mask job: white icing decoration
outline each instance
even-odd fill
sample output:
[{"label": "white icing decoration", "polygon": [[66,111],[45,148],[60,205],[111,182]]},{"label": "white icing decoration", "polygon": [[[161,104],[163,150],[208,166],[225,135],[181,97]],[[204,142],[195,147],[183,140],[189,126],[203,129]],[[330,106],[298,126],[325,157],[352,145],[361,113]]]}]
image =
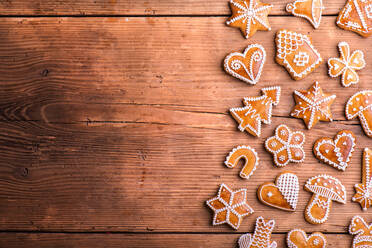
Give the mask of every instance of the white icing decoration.
[{"label": "white icing decoration", "polygon": [[257,218],[256,223],[255,230],[253,234],[253,235],[248,233],[243,235],[239,238],[238,245],[239,243],[239,248],[248,248],[252,247],[259,248],[275,248],[277,247],[277,243],[275,241],[271,241],[271,234],[275,226],[275,220],[271,220],[267,222],[265,222],[264,218],[261,216]]},{"label": "white icing decoration", "polygon": [[[369,97],[372,92],[371,90],[363,90],[365,91],[360,91],[356,93],[351,97],[349,99],[346,105],[345,113],[348,120],[350,120],[358,116],[364,131],[367,135],[367,136],[372,137],[372,131],[369,126],[367,122],[372,122],[372,120],[369,119],[367,120],[364,114],[364,111],[372,111],[372,104],[368,104],[370,103],[364,101],[356,103],[355,101],[356,99],[355,98],[359,96],[364,98]],[[355,104],[360,105],[358,106],[359,111],[358,111],[351,106]],[[359,107],[363,107],[360,109]]]},{"label": "white icing decoration", "polygon": [[318,248],[325,248],[327,244],[327,242],[325,238],[321,235],[318,233],[314,233],[309,236],[307,236],[305,232],[301,229],[294,229],[287,233],[287,242],[288,248],[300,248],[290,240],[291,235],[295,232],[299,232],[302,234],[306,241],[307,242],[311,239],[315,237],[316,237],[313,242],[314,245],[318,245],[320,242],[320,240],[323,240],[323,246]]},{"label": "white icing decoration", "polygon": [[[368,225],[362,217],[358,216],[354,216],[351,221],[351,223],[349,226],[349,233],[355,236],[353,240],[352,248],[367,248],[372,247],[372,237],[371,233],[372,229],[372,224]],[[356,225],[363,225],[360,227]]]},{"label": "white icing decoration", "polygon": [[[308,20],[313,26],[316,30],[318,28],[321,22],[322,14],[322,10],[323,12],[324,8],[322,0],[314,1],[316,0],[298,0],[294,2],[287,4],[286,9],[286,11],[291,13],[295,16],[304,18]],[[302,11],[296,12],[296,9],[295,4],[298,2],[302,3],[307,1],[311,1],[312,2],[311,7],[311,18],[307,15],[299,13]],[[320,9],[319,17],[315,16],[316,9]],[[320,3],[320,7],[316,6],[316,3]]]},{"label": "white icing decoration", "polygon": [[[239,146],[233,149],[226,158],[225,162],[224,162],[227,167],[230,168],[234,168],[237,163],[240,159],[244,159],[245,161],[245,163],[242,170],[241,170],[239,176],[245,179],[249,179],[252,174],[253,174],[257,167],[259,162],[259,158],[257,153],[254,149],[249,146],[247,146],[241,145],[243,146]],[[244,173],[244,167],[248,165],[250,161],[248,161],[248,155],[251,155],[255,157],[255,163],[253,167],[253,168],[248,175]],[[232,156],[234,155],[234,153],[242,149],[246,150],[245,154],[242,155],[237,158],[233,161],[230,161]]]},{"label": "white icing decoration", "polygon": [[304,65],[308,64],[309,60],[309,55],[305,52],[298,52],[300,53],[296,54],[293,61],[296,65],[296,66],[301,67],[306,66]]},{"label": "white icing decoration", "polygon": [[[345,6],[340,13],[336,23],[340,26],[345,28],[346,27],[350,28],[355,31],[365,34],[368,34],[372,29],[372,27],[368,26],[363,13],[360,7],[360,1],[358,0],[349,0]],[[352,2],[354,6],[362,26],[357,23],[350,21],[349,21],[345,23],[341,22],[341,19],[345,19],[350,16],[351,11],[353,11],[353,9],[351,5],[351,1]],[[364,9],[366,13],[366,17],[369,18],[371,5],[367,5]],[[361,0],[362,3],[367,0]]]}]

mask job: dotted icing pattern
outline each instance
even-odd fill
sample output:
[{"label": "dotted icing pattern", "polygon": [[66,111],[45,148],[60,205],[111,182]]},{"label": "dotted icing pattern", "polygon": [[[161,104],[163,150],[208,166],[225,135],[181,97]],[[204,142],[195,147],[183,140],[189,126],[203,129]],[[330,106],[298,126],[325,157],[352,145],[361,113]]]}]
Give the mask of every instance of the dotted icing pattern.
[{"label": "dotted icing pattern", "polygon": [[371,119],[372,113],[372,91],[370,90],[366,90],[358,92],[351,97],[349,99],[346,105],[345,111],[346,117],[349,120],[353,119],[357,116],[358,116],[364,131],[367,136],[372,138],[372,117]]},{"label": "dotted icing pattern", "polygon": [[351,223],[349,226],[349,233],[353,235],[355,235],[352,246],[354,248],[359,248],[372,247],[372,224],[368,225],[362,217],[358,216],[354,216],[351,221]]},{"label": "dotted icing pattern", "polygon": [[362,184],[355,184],[355,190],[356,192],[352,199],[352,201],[360,203],[361,207],[365,211],[370,207],[372,206],[372,177],[371,173],[372,171],[372,165],[370,162],[370,158],[372,155],[372,150],[365,148],[363,154],[362,180]]},{"label": "dotted icing pattern", "polygon": [[253,235],[251,234],[245,234],[240,237],[238,242],[239,246],[239,248],[276,248],[277,246],[276,242],[271,240],[271,235],[273,230],[275,226],[275,220],[270,220],[266,222],[265,222],[264,218],[260,216],[256,219],[256,223],[255,228]]},{"label": "dotted icing pattern", "polygon": [[298,0],[291,3],[287,4],[286,9],[286,11],[294,15],[294,16],[301,17],[306,19],[312,24],[315,29],[319,27],[321,20],[322,14],[323,8],[324,10],[323,1],[321,0]]},{"label": "dotted icing pattern", "polygon": [[240,159],[244,159],[245,163],[239,175],[243,178],[245,179],[249,179],[250,177],[256,169],[258,165],[259,161],[259,159],[258,155],[254,149],[249,146],[246,146],[242,145],[244,146],[239,146],[233,149],[226,158],[225,162],[224,162],[227,167],[230,168],[234,168],[239,161]]},{"label": "dotted icing pattern", "polygon": [[289,248],[325,248],[327,244],[327,242],[325,236],[320,232],[315,232],[308,236],[306,234],[302,229],[294,229],[287,233],[287,244]]}]

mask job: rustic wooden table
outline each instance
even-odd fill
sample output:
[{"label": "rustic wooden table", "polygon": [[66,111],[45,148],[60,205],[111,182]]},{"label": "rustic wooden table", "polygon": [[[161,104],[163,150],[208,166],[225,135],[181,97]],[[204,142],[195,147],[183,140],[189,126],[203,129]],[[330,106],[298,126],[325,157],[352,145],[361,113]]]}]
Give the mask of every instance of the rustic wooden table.
[{"label": "rustic wooden table", "polygon": [[[0,102],[1,106],[0,139],[0,247],[235,247],[238,238],[242,233],[253,232],[255,218],[261,215],[276,220],[273,239],[283,248],[285,235],[292,228],[303,228],[306,232],[324,231],[330,247],[350,247],[352,237],[346,233],[351,217],[358,214],[372,222],[371,211],[363,212],[358,203],[352,203],[353,185],[361,181],[361,160],[363,147],[372,147],[372,141],[364,135],[358,120],[346,121],[344,113],[345,102],[354,92],[371,87],[372,75],[372,40],[336,27],[335,22],[337,14],[344,5],[346,0],[325,0],[326,7],[320,28],[316,30],[304,19],[288,16],[284,11],[287,1],[271,0],[275,6],[269,19],[273,30],[269,32],[259,32],[252,38],[245,41],[238,29],[227,27],[224,23],[230,12],[227,1],[189,0],[162,0],[156,1],[136,0],[74,0],[58,1],[36,0],[0,0]],[[348,41],[352,50],[361,49],[365,52],[367,65],[359,74],[361,79],[358,85],[347,88],[341,87],[339,78],[333,79],[328,76],[325,63],[302,81],[293,81],[284,69],[274,62],[274,34],[281,27],[311,35],[315,45],[325,61],[330,57],[338,57],[337,42]],[[279,85],[283,88],[280,103],[273,111],[273,124],[263,126],[261,139],[237,131],[237,124],[228,114],[228,108],[241,106],[242,97],[259,95],[261,87]],[[312,194],[303,190],[304,181],[319,173],[327,173],[338,178],[345,184],[348,196],[346,205],[334,203],[329,221],[317,226],[309,224],[304,220],[303,211]],[[332,123],[319,123],[311,130],[306,130],[301,120],[288,117],[294,103],[292,91],[307,89],[316,79],[326,91],[337,95],[332,111],[335,119]],[[255,213],[244,220],[239,230],[235,231],[226,225],[212,227],[212,212],[205,206],[205,201],[214,196],[222,182],[235,189],[244,187],[248,189],[248,200]],[[284,169],[273,168],[272,156],[263,149],[264,141],[280,123],[287,123],[291,129],[304,131],[307,141],[305,145],[306,161],[301,164],[290,164]],[[256,197],[256,188],[265,181],[273,181],[278,173],[288,169],[298,174],[301,186],[297,211],[291,214],[260,204]],[[312,154],[312,144],[319,137],[332,136],[341,129],[352,130],[357,136],[357,146],[350,166],[344,173],[318,162]],[[267,51],[267,60],[260,82],[255,86],[250,86],[226,74],[222,68],[222,60],[230,51],[241,51],[250,43],[261,43]],[[259,154],[260,166],[250,180],[238,178],[238,168],[231,170],[222,165],[225,157],[233,147],[244,144],[252,146]]]}]

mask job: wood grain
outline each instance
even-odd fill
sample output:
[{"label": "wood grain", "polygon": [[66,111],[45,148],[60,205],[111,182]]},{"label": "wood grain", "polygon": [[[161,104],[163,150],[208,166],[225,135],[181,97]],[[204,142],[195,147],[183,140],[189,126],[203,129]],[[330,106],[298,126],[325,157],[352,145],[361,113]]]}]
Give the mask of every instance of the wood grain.
[{"label": "wood grain", "polygon": [[[152,234],[139,235],[129,234],[45,234],[30,234],[20,233],[16,234],[2,233],[0,236],[0,245],[6,247],[12,247],[16,248],[20,247],[37,248],[46,248],[53,247],[58,248],[62,247],[79,248],[89,248],[102,247],[103,243],[107,247],[116,248],[123,247],[123,245],[127,248],[137,247],[148,248],[178,247],[182,248],[195,247],[203,248],[212,246],[217,248],[236,247],[237,241],[241,234]],[[326,235],[327,241],[327,247],[350,247],[352,236],[339,234],[340,235]],[[277,242],[278,247],[285,247],[285,234],[275,234],[272,239]]]},{"label": "wood grain", "polygon": [[[75,15],[79,16],[94,15],[229,15],[230,11],[228,5],[228,0],[218,1],[188,0],[190,1],[172,0],[149,1],[145,0],[101,0],[97,1],[83,0],[74,1],[72,0],[56,1],[34,0],[36,1],[20,0],[8,0],[0,2],[0,10],[3,15],[31,15],[35,16],[46,15]],[[327,15],[336,15],[345,4],[346,0],[331,0],[324,2],[326,8],[323,13]],[[281,1],[283,0],[265,0],[275,6],[271,13],[272,15],[288,15],[285,11],[285,5],[292,0]]]}]

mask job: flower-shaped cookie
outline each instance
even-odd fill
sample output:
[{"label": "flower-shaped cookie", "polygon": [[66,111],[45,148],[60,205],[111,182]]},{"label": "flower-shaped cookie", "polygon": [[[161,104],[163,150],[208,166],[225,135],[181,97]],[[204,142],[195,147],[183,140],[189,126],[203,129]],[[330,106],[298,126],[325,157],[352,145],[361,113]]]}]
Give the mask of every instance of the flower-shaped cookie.
[{"label": "flower-shaped cookie", "polygon": [[364,68],[366,64],[364,58],[364,53],[360,50],[355,50],[350,56],[350,48],[347,42],[339,42],[338,46],[341,57],[339,58],[330,58],[328,61],[329,70],[328,72],[331,77],[337,77],[342,74],[341,82],[344,87],[348,87],[353,84],[357,84],[359,81],[359,77],[355,70],[360,70]]},{"label": "flower-shaped cookie", "polygon": [[286,165],[290,162],[294,162],[299,163],[304,161],[305,155],[303,147],[305,140],[305,136],[301,131],[292,132],[286,125],[282,124],[276,128],[275,132],[275,136],[269,137],[265,142],[265,147],[269,152],[273,154],[274,162],[276,166],[282,167]]}]

